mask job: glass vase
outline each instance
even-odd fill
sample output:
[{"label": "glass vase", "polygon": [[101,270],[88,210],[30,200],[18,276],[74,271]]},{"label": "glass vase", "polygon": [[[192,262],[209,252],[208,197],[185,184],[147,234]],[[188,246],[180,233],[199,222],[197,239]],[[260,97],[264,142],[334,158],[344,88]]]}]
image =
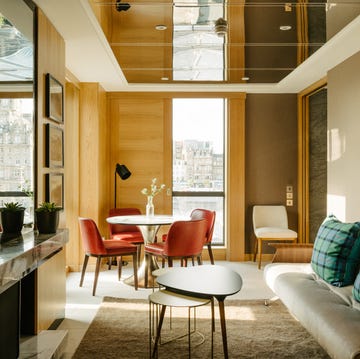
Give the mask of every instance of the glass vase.
[{"label": "glass vase", "polygon": [[146,216],[154,216],[154,209],[153,198],[152,196],[148,196],[148,200],[146,206]]}]

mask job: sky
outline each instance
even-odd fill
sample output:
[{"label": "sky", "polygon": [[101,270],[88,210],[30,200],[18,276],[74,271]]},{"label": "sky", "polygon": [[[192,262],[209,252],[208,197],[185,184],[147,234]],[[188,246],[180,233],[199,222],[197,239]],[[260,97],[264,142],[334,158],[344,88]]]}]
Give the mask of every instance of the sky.
[{"label": "sky", "polygon": [[224,112],[223,108],[225,103],[223,99],[173,99],[173,139],[177,141],[186,139],[191,140],[211,141],[213,144],[215,153],[223,153],[224,125],[223,117]]}]

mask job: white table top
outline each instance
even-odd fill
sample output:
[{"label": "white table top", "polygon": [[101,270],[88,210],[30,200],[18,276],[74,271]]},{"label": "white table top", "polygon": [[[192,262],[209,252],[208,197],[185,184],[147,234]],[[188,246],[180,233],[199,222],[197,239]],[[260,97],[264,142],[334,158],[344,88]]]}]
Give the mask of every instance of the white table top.
[{"label": "white table top", "polygon": [[241,290],[242,286],[242,279],[240,275],[234,271],[222,266],[216,265],[198,265],[200,266],[184,267],[173,267],[164,274],[157,277],[157,283],[165,287],[170,290],[176,290],[184,292],[194,296],[199,295],[210,295],[216,297],[224,297],[235,294]]},{"label": "white table top", "polygon": [[191,218],[186,217],[167,215],[156,215],[152,216],[140,215],[129,215],[127,216],[117,216],[109,217],[105,220],[111,224],[145,225],[147,226],[154,225],[162,225],[171,224],[175,221],[182,220],[188,220]]}]

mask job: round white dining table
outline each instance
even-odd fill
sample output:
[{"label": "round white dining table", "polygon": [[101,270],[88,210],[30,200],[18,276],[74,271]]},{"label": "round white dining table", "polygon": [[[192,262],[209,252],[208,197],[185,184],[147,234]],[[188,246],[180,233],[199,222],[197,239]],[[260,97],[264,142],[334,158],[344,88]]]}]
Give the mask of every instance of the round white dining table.
[{"label": "round white dining table", "polygon": [[[106,220],[109,224],[136,225],[141,232],[144,240],[144,244],[152,243],[155,241],[157,232],[162,225],[171,225],[174,221],[181,220],[190,220],[190,217],[184,217],[169,215],[155,215],[151,216],[141,215],[129,215],[127,216],[118,216],[108,217]],[[148,287],[152,288],[154,284],[154,279],[152,275],[153,271],[159,268],[158,264],[155,258],[152,255],[149,262],[147,263],[144,256],[143,260],[138,269],[138,286],[145,288],[145,274],[146,265],[148,265],[148,281],[147,279]],[[126,284],[134,285],[133,275],[125,280]]]}]

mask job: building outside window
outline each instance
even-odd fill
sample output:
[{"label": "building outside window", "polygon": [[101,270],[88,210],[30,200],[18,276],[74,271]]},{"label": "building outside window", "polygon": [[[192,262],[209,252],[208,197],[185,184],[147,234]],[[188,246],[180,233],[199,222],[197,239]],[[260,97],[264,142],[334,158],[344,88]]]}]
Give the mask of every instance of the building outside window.
[{"label": "building outside window", "polygon": [[172,185],[173,195],[173,214],[178,215],[189,215],[194,208],[202,208],[216,211],[216,220],[213,238],[213,245],[225,245],[224,230],[224,201],[225,197],[224,186],[224,166],[225,162],[224,155],[224,132],[226,99],[173,99],[173,181]]},{"label": "building outside window", "polygon": [[33,99],[27,99],[15,98],[13,99],[0,99],[0,162],[2,166],[0,173],[0,208],[7,202],[19,202],[26,208],[25,215],[25,223],[32,221],[33,205],[33,166],[34,136],[33,119],[32,115],[33,111]]}]

